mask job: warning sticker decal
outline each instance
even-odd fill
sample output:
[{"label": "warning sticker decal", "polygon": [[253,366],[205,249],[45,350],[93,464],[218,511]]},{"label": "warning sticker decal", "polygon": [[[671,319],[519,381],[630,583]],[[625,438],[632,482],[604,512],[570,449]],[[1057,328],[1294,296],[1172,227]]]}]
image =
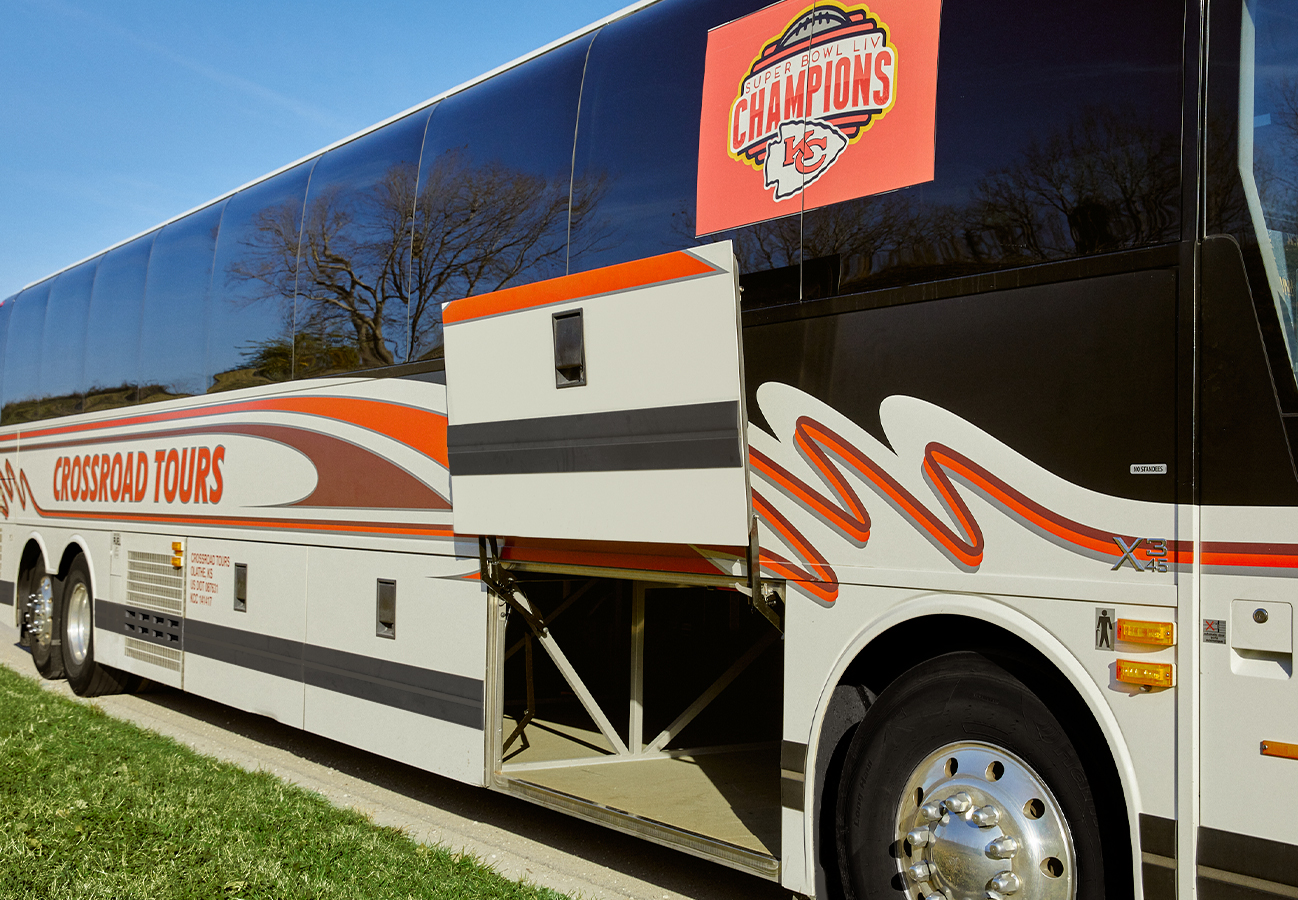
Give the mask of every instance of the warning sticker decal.
[{"label": "warning sticker decal", "polygon": [[786,0],[709,32],[700,129],[697,234],[703,235],[933,179],[934,133],[940,0],[880,0],[867,4]]}]

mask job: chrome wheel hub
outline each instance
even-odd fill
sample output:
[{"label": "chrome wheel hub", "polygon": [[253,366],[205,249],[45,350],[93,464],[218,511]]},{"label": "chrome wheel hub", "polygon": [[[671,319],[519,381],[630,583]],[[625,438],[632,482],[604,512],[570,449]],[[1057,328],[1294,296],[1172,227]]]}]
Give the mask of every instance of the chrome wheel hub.
[{"label": "chrome wheel hub", "polygon": [[1069,900],[1076,894],[1076,865],[1072,837],[1060,807],[1049,788],[1026,762],[1005,750],[982,742],[959,742],[938,748],[921,762],[907,782],[896,815],[897,858],[907,894],[929,900]]},{"label": "chrome wheel hub", "polygon": [[52,639],[53,605],[52,580],[47,574],[39,579],[29,599],[28,610],[28,633],[32,642],[44,649],[49,647]]},{"label": "chrome wheel hub", "polygon": [[65,625],[68,647],[75,663],[78,667],[83,664],[88,653],[91,631],[91,610],[89,592],[85,584],[78,581],[74,586],[70,596],[65,614],[67,618]]}]

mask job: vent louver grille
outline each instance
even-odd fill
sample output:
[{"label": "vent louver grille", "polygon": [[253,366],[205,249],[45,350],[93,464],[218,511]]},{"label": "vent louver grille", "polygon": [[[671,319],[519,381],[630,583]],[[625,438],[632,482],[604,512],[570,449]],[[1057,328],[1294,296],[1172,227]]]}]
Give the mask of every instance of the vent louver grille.
[{"label": "vent louver grille", "polygon": [[170,556],[166,554],[137,551],[128,551],[127,580],[127,603],[133,606],[180,615],[184,609],[184,572],[172,566]]}]

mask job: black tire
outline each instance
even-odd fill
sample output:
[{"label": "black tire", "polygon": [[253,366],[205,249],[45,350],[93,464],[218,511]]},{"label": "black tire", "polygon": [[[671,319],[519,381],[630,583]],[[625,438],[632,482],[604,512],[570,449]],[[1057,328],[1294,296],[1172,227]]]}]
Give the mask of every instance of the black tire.
[{"label": "black tire", "polygon": [[[855,900],[922,896],[941,890],[979,897],[991,885],[983,880],[1006,871],[1025,881],[1015,896],[1060,895],[1083,900],[1102,900],[1105,895],[1105,872],[1098,815],[1086,769],[1063,727],[1037,695],[1014,675],[982,654],[961,651],[939,657],[907,671],[881,694],[854,735],[844,763],[837,805],[835,834],[845,897]],[[1051,830],[1065,851],[1035,861],[1025,849],[1016,858],[992,860],[990,841],[1019,829],[1034,834],[1061,820],[1066,827]],[[915,833],[925,845],[912,845],[907,836]],[[954,765],[946,757],[967,759],[966,766]],[[996,810],[992,826],[985,826],[989,810]],[[1042,799],[1047,813],[1038,812]]]},{"label": "black tire", "polygon": [[96,663],[94,656],[93,593],[88,566],[83,555],[78,555],[73,562],[63,583],[59,602],[62,658],[69,684],[78,696],[92,697],[129,690],[135,680],[127,673]]},{"label": "black tire", "polygon": [[55,680],[64,676],[61,642],[62,626],[60,612],[60,586],[57,578],[46,573],[43,563],[38,560],[28,577],[28,599],[29,644],[36,670],[46,679]]}]

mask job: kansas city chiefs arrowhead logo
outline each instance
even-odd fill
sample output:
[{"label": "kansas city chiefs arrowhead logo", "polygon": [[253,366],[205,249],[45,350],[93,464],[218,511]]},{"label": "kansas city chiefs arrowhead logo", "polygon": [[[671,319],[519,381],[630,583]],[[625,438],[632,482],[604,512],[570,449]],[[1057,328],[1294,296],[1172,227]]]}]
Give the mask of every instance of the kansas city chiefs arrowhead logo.
[{"label": "kansas city chiefs arrowhead logo", "polygon": [[774,199],[782,200],[795,195],[826,172],[850,142],[845,134],[831,124],[813,120],[795,120],[781,123],[777,135],[767,147],[764,169],[765,187],[775,187]]},{"label": "kansas city chiefs arrowhead logo", "polygon": [[773,189],[776,202],[796,196],[828,172],[846,148],[894,105],[898,49],[890,42],[887,29],[865,6],[815,5],[793,18],[780,35],[765,44],[740,84],[729,114],[729,155],[762,172],[765,188]]}]

